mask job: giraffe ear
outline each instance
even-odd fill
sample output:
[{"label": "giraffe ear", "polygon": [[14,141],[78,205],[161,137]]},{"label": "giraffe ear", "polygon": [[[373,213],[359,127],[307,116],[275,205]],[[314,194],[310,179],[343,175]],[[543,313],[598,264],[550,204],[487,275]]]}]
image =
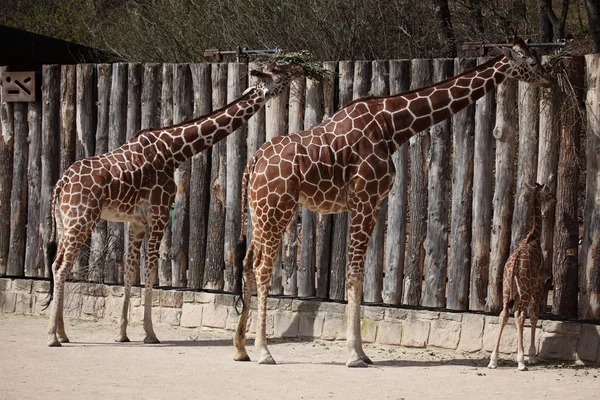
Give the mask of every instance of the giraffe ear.
[{"label": "giraffe ear", "polygon": [[536,189],[536,187],[531,185],[526,182],[523,182],[524,186],[530,190],[532,190]]},{"label": "giraffe ear", "polygon": [[513,52],[511,48],[507,47],[502,47],[501,50],[502,54],[507,58],[510,60],[515,60]]}]

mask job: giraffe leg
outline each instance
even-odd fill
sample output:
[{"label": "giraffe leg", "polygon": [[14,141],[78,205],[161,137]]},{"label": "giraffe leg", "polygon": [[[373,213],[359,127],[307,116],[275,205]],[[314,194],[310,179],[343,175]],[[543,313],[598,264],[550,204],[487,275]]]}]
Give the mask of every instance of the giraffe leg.
[{"label": "giraffe leg", "polygon": [[497,363],[500,343],[502,332],[507,322],[509,317],[509,312],[508,301],[506,298],[503,305],[503,309],[499,317],[499,325],[500,325],[498,330],[496,343],[493,351],[491,355],[490,361],[487,368],[493,369],[497,369]]},{"label": "giraffe leg", "polygon": [[128,342],[130,341],[127,335],[127,331],[129,307],[132,286],[135,280],[136,272],[139,268],[140,246],[143,240],[145,231],[145,225],[142,224],[130,223],[129,229],[128,248],[126,265],[124,273],[124,293],[120,319],[119,326],[119,333],[115,340],[117,342]]},{"label": "giraffe leg", "polygon": [[254,260],[254,245],[251,240],[243,265],[243,271],[244,287],[243,294],[244,307],[240,315],[235,335],[234,334],[233,342],[236,349],[234,357],[234,361],[250,361],[250,357],[248,355],[245,346],[246,332],[251,300],[252,292],[255,284],[255,280],[253,270],[253,266],[254,262],[260,262],[260,260]]},{"label": "giraffe leg", "polygon": [[536,328],[538,320],[539,306],[535,301],[531,307],[530,319],[531,329],[531,338],[529,350],[529,355],[528,364],[532,365],[538,362],[537,358],[536,345],[535,347]]},{"label": "giraffe leg", "polygon": [[525,311],[519,307],[515,313],[515,321],[517,329],[517,355],[518,371],[526,371],[527,369],[524,360],[523,334],[524,329],[525,315]]},{"label": "giraffe leg", "polygon": [[160,343],[153,329],[151,308],[152,306],[152,288],[154,284],[156,273],[159,246],[164,233],[165,227],[168,221],[171,209],[167,209],[152,220],[151,229],[149,233],[147,253],[145,276],[144,303],[144,320],[143,325],[146,335],[144,341],[146,344]]},{"label": "giraffe leg", "polygon": [[271,240],[268,245],[262,245],[258,261],[255,265],[254,271],[257,290],[258,312],[255,345],[259,357],[258,364],[274,364],[276,363],[269,351],[267,347],[266,329],[267,313],[267,299],[268,293],[271,283],[273,272],[273,265],[280,240],[283,233],[281,231],[281,235],[277,235],[277,239]]}]

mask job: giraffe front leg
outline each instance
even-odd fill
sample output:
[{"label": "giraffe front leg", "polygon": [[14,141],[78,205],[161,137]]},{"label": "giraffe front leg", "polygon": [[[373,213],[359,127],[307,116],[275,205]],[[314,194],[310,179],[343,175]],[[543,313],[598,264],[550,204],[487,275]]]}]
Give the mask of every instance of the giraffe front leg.
[{"label": "giraffe front leg", "polygon": [[[273,273],[273,263],[277,249],[277,245],[270,247],[264,246],[260,256],[259,265],[255,270],[255,277],[257,288],[258,312],[255,343],[255,347],[258,353],[258,364],[276,364],[276,363],[267,347],[266,329],[267,315],[267,297]],[[275,242],[279,245],[279,239]]]},{"label": "giraffe front leg", "polygon": [[499,327],[497,337],[496,344],[490,358],[490,361],[487,367],[491,369],[496,369],[497,367],[499,348],[502,332],[508,320],[509,313],[508,302],[506,299],[504,302],[503,309],[499,317]]},{"label": "giraffe front leg", "polygon": [[244,304],[242,312],[239,317],[237,328],[233,339],[233,343],[236,349],[234,357],[234,361],[250,361],[250,358],[246,350],[245,346],[246,332],[251,300],[252,292],[255,282],[253,270],[253,263],[261,260],[254,260],[254,249],[252,241],[249,246],[248,251],[244,260],[243,269],[244,288],[242,294]]},{"label": "giraffe front leg", "polygon": [[520,310],[518,309],[515,313],[515,322],[517,329],[517,362],[519,371],[526,371],[527,369],[524,358],[523,333],[524,330],[525,314],[524,310]]},{"label": "giraffe front leg", "polygon": [[124,273],[124,293],[119,325],[119,331],[118,335],[115,339],[116,342],[129,342],[130,340],[127,334],[127,330],[129,310],[129,306],[131,294],[131,289],[136,276],[136,272],[139,267],[140,246],[143,240],[145,229],[145,225],[130,223],[129,229],[128,250],[125,270]]},{"label": "giraffe front leg", "polygon": [[528,364],[531,365],[538,363],[537,355],[535,343],[536,332],[536,328],[538,319],[539,305],[534,303],[531,308],[532,311],[530,315],[531,333],[530,331],[531,336],[531,340],[529,350],[529,355]]}]

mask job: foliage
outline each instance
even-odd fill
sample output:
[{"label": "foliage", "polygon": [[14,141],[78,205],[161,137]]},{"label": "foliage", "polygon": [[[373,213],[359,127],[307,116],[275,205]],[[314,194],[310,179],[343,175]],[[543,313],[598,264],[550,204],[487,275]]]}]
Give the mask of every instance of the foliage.
[{"label": "foliage", "polygon": [[259,65],[262,64],[274,66],[297,66],[302,67],[305,76],[310,79],[317,81],[321,81],[328,78],[333,72],[324,68],[322,64],[314,61],[310,52],[305,50],[297,52],[281,52],[265,57],[264,59],[258,60]]}]

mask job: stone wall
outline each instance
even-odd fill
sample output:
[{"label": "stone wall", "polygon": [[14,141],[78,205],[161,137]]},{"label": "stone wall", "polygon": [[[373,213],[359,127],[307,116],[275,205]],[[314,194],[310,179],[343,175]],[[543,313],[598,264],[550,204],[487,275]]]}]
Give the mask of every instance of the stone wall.
[{"label": "stone wall", "polygon": [[[426,348],[441,348],[464,352],[475,352],[490,353],[494,345],[498,327],[496,316],[468,313],[459,313],[404,309],[374,306],[363,306],[362,311],[362,334],[364,342]],[[274,337],[317,338],[325,340],[343,340],[346,335],[345,304],[281,298],[268,298],[268,311],[267,334]],[[153,321],[190,328],[205,327],[234,330],[237,322],[233,295],[179,290],[167,290],[155,289],[153,293]],[[538,323],[536,338],[539,357],[544,360],[574,362],[589,364],[600,363],[600,326],[584,323],[543,320]],[[72,318],[87,319],[107,318],[118,320],[123,293],[123,287],[83,283],[67,283],[67,297],[65,303],[65,315]],[[42,311],[41,302],[46,298],[50,282],[37,280],[0,278],[0,312],[13,312],[38,315],[43,315],[48,311]],[[512,318],[503,333],[500,349],[507,356],[516,353],[516,330]],[[130,309],[130,322],[141,322],[143,317],[143,303],[140,288],[133,288]],[[256,298],[252,300],[249,330],[252,334],[255,330],[253,318],[256,309]],[[528,325],[524,337],[526,353],[530,342]]]}]

